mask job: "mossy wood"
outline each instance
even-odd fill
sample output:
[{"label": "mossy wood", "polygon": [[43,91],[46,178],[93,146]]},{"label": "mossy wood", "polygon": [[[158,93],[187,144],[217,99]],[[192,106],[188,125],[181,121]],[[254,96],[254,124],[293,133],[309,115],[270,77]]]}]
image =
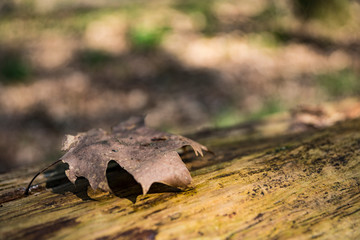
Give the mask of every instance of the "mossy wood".
[{"label": "mossy wood", "polygon": [[65,168],[64,164],[46,172],[40,176],[28,197],[23,197],[24,188],[40,166],[0,175],[0,239],[197,239],[341,239],[360,239],[360,120],[353,120],[338,124],[330,128],[299,133],[289,133],[286,122],[277,121],[245,125],[222,130],[212,130],[195,134],[190,137],[199,141],[209,147],[216,155],[208,154],[203,158],[195,157],[191,152],[184,152],[182,157],[191,171],[193,182],[190,187],[181,191],[158,184],[153,185],[147,195],[142,195],[140,186],[115,164],[110,164],[107,178],[114,193],[87,192],[88,181],[78,180],[75,186],[66,179],[64,172]]}]

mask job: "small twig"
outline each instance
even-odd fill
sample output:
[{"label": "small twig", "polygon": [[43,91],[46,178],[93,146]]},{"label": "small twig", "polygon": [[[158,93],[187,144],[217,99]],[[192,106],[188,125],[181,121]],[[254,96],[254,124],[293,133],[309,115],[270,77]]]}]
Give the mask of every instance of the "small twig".
[{"label": "small twig", "polygon": [[39,175],[45,171],[49,168],[55,165],[62,160],[60,160],[60,159],[56,161],[43,169],[34,176],[28,185],[24,193],[25,196],[28,196],[29,195],[29,191],[32,183],[36,178]]}]

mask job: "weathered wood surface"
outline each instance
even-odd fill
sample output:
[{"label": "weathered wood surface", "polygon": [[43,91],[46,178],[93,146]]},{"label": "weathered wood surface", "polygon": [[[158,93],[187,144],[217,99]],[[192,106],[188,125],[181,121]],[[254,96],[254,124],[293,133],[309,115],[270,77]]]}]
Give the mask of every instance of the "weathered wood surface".
[{"label": "weathered wood surface", "polygon": [[242,126],[225,130],[217,130],[200,133],[190,137],[205,144],[214,151],[216,155],[207,154],[202,160],[186,152],[183,157],[193,176],[192,187],[178,192],[160,185],[153,187],[150,194],[142,196],[140,186],[130,181],[130,177],[114,168],[108,170],[108,181],[116,194],[96,193],[86,193],[86,181],[78,181],[75,187],[65,179],[63,166],[48,171],[40,176],[29,197],[21,197],[25,186],[34,174],[41,166],[0,175],[0,239],[251,239],[360,239],[360,120],[352,120],[326,129],[295,134],[287,134],[282,130],[287,126],[280,123]]}]

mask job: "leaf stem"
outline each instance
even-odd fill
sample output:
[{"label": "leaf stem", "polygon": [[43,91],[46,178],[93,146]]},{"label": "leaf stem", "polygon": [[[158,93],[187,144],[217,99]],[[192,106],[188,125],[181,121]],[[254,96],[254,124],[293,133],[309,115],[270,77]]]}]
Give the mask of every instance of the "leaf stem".
[{"label": "leaf stem", "polygon": [[56,161],[43,169],[34,176],[28,185],[24,193],[25,196],[28,196],[29,195],[29,191],[32,183],[36,178],[38,176],[49,168],[55,165],[62,160],[60,159]]}]

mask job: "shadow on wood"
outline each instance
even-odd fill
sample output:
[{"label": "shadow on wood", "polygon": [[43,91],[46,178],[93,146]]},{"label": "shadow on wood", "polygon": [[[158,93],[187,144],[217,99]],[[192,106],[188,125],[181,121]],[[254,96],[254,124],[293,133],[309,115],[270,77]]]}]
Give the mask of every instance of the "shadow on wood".
[{"label": "shadow on wood", "polygon": [[[68,164],[64,163],[59,163],[53,170],[49,170],[44,173],[47,179],[46,182],[46,188],[52,189],[53,193],[64,195],[68,191],[84,201],[95,200],[89,196],[96,194],[94,190],[92,190],[87,179],[82,177],[78,177],[74,185],[68,179],[64,171],[68,169]],[[114,161],[110,161],[107,170],[106,174],[109,186],[114,195],[120,198],[125,198],[129,200],[133,203],[135,203],[138,196],[142,194],[142,189],[139,183],[137,183],[133,176],[121,167]],[[148,193],[175,192],[182,191],[179,189],[159,183],[154,183],[151,187]]]}]

